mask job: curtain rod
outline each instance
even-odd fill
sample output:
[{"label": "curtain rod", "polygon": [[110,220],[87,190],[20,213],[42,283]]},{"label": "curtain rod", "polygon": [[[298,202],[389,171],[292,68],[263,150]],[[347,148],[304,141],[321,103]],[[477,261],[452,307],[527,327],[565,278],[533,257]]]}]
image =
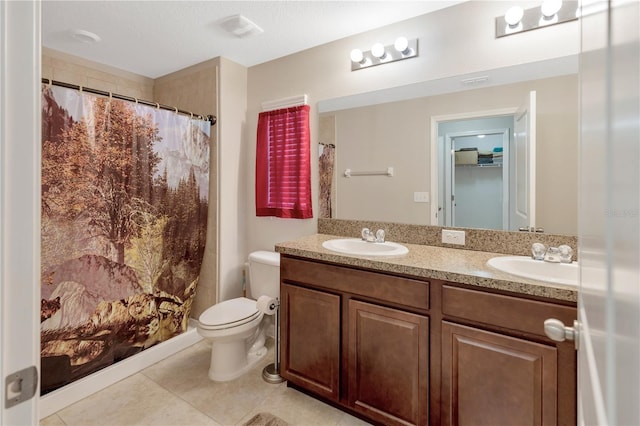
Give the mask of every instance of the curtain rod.
[{"label": "curtain rod", "polygon": [[160,109],[173,111],[180,114],[189,115],[204,120],[208,120],[212,126],[216,124],[217,120],[216,115],[202,115],[179,109],[175,107],[168,106],[154,102],[138,99],[137,98],[124,95],[115,94],[110,92],[62,82],[44,78],[42,78],[42,84],[53,85],[90,93],[127,101],[133,102],[153,107]]},{"label": "curtain rod", "polygon": [[286,108],[293,107],[301,105],[308,105],[308,95],[304,94],[282,99],[271,101],[266,101],[261,104],[263,112]]}]

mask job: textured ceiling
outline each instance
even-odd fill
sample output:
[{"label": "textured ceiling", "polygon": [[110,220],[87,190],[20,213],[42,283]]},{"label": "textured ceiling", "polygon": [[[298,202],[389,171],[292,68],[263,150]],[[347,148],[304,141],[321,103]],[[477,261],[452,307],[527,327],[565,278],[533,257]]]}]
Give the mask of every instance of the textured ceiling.
[{"label": "textured ceiling", "polygon": [[[215,57],[221,56],[248,67],[329,42],[456,4],[462,1],[185,1],[67,1],[45,0],[42,7],[42,46],[153,78],[158,77]],[[259,35],[241,38],[224,31],[220,25],[221,20],[240,13],[254,22],[265,31]],[[72,38],[71,32],[78,29],[93,32],[102,39],[97,43],[84,43]]]}]

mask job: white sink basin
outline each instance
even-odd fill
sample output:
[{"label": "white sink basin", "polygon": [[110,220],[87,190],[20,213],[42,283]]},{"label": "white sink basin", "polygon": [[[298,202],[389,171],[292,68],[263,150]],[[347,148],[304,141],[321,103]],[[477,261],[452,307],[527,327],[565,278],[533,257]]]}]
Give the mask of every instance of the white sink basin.
[{"label": "white sink basin", "polygon": [[516,276],[554,283],[575,286],[579,286],[579,270],[577,261],[570,264],[562,263],[553,263],[535,260],[526,256],[501,256],[489,259],[487,264],[492,267],[499,270]]},{"label": "white sink basin", "polygon": [[407,247],[396,243],[390,242],[379,243],[371,242],[367,242],[360,239],[347,238],[343,239],[334,239],[323,242],[322,246],[329,250],[345,254],[365,256],[400,256],[408,253]]}]

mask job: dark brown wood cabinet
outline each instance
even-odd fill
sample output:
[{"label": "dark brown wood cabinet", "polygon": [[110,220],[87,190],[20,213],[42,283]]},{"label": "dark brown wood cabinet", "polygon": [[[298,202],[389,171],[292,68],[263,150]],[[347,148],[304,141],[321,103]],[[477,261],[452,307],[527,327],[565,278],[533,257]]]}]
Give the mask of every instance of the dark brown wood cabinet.
[{"label": "dark brown wood cabinet", "polygon": [[556,425],[557,413],[557,348],[475,328],[444,322],[442,326],[442,425]]},{"label": "dark brown wood cabinet", "polygon": [[281,351],[281,374],[290,384],[308,391],[353,413],[380,424],[391,425],[428,425],[429,337],[429,320],[427,315],[429,303],[429,282],[291,258],[283,256],[281,260]]},{"label": "dark brown wood cabinet", "polygon": [[556,318],[570,325],[578,314],[575,307],[547,301],[535,300],[460,287],[447,283],[442,283],[441,369],[441,425],[576,425],[577,367],[576,354],[573,342],[554,342],[547,338],[544,331],[544,321],[549,318]]},{"label": "dark brown wood cabinet", "polygon": [[554,317],[570,325],[577,316],[575,304],[483,289],[437,280],[427,280],[331,264],[283,255],[281,259],[281,375],[292,385],[379,425],[576,425],[576,355],[572,342],[557,343],[546,338],[543,320]]},{"label": "dark brown wood cabinet", "polygon": [[281,287],[282,313],[283,317],[282,326],[283,330],[281,340],[282,347],[287,349],[283,351],[283,375],[314,393],[331,400],[338,401],[340,396],[339,381],[341,360],[340,355],[340,297],[336,295],[296,286],[284,284]]},{"label": "dark brown wood cabinet", "polygon": [[350,407],[372,419],[388,424],[402,424],[423,425],[428,424],[428,345],[429,338],[428,317],[355,300],[349,300],[348,347],[348,369],[349,373],[348,394],[348,403]]}]

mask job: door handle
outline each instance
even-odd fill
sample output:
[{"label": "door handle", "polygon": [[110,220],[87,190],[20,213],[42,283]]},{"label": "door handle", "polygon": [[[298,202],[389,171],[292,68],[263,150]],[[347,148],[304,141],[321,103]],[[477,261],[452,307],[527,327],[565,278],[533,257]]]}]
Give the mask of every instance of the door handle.
[{"label": "door handle", "polygon": [[554,318],[550,318],[544,321],[544,329],[545,333],[550,339],[558,342],[562,342],[566,340],[574,341],[574,345],[577,351],[578,350],[579,344],[579,337],[580,323],[575,319],[573,323],[573,327],[568,327],[560,320]]}]

